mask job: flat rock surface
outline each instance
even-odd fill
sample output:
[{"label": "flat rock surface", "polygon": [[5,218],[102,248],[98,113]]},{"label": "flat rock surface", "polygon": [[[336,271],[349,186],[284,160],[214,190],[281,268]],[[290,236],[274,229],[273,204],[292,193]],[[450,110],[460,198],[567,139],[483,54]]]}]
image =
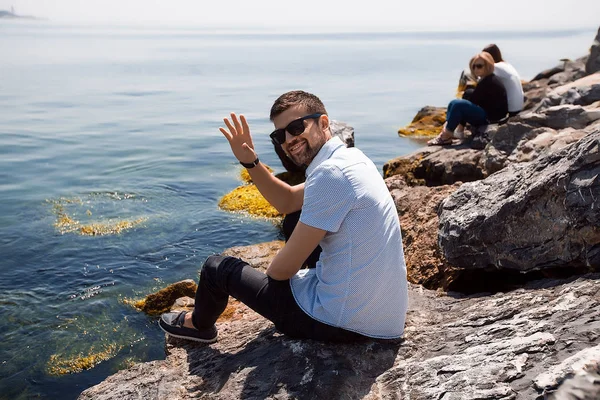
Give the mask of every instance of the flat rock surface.
[{"label": "flat rock surface", "polygon": [[246,308],[237,320],[219,323],[219,342],[209,346],[168,339],[166,360],[138,364],[120,372],[81,393],[79,400],[180,399],[396,399],[428,400],[433,399],[542,399],[542,393],[552,393],[564,379],[600,361],[597,349],[600,342],[600,274],[583,276],[575,281],[536,281],[519,290],[491,295],[450,296],[410,285],[410,304],[404,340],[400,343],[384,343],[373,341],[359,344],[339,345],[289,339],[275,332],[272,324]]}]

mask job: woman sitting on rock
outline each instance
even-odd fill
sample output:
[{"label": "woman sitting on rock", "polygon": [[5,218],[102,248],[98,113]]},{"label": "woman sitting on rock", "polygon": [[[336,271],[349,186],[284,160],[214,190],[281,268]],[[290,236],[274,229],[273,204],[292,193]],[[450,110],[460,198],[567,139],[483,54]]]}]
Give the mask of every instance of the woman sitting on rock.
[{"label": "woman sitting on rock", "polygon": [[503,60],[501,52],[497,45],[491,44],[482,49],[493,57],[495,63],[494,68],[494,73],[500,80],[504,86],[507,93],[508,109],[509,115],[513,116],[519,113],[523,109],[524,103],[524,94],[520,76],[514,67],[510,64]]},{"label": "woman sitting on rock", "polygon": [[441,133],[435,138],[429,141],[427,145],[442,145],[451,144],[455,130],[461,124],[460,133],[466,123],[476,126],[485,125],[496,122],[506,117],[508,111],[507,96],[505,88],[499,79],[494,73],[494,60],[488,52],[481,52],[472,58],[469,64],[472,74],[478,78],[478,83],[469,100],[461,99],[452,100],[447,106],[446,120]]}]

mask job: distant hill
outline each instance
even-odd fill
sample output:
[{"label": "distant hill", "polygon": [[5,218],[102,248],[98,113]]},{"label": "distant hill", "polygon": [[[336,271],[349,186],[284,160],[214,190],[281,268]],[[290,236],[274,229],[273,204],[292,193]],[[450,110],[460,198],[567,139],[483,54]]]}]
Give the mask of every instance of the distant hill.
[{"label": "distant hill", "polygon": [[14,19],[37,19],[36,17],[30,16],[24,16],[18,15],[9,11],[1,10],[0,11],[0,20],[1,18]]}]

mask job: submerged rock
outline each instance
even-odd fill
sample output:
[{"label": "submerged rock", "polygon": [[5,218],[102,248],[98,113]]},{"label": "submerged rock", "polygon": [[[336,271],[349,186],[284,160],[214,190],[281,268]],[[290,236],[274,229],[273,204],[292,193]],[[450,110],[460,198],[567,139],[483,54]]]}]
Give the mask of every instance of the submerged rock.
[{"label": "submerged rock", "polygon": [[159,315],[168,311],[178,298],[185,297],[194,297],[197,287],[196,283],[191,278],[171,284],[167,287],[162,289],[155,293],[149,295],[144,299],[134,304],[135,307],[150,315]]}]

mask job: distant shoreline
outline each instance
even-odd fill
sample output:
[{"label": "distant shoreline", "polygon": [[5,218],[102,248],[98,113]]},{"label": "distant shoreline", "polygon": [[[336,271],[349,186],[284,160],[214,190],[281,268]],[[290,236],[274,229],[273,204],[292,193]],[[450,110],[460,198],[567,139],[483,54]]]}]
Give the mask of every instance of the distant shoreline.
[{"label": "distant shoreline", "polygon": [[9,19],[30,19],[35,20],[39,19],[39,18],[32,16],[26,16],[18,15],[9,11],[4,10],[0,10],[0,19],[4,18]]}]

